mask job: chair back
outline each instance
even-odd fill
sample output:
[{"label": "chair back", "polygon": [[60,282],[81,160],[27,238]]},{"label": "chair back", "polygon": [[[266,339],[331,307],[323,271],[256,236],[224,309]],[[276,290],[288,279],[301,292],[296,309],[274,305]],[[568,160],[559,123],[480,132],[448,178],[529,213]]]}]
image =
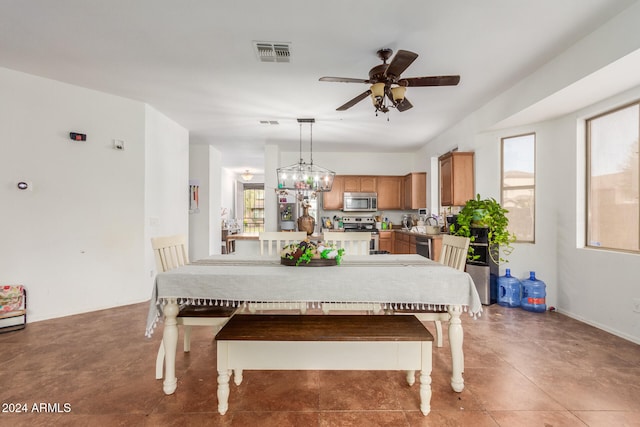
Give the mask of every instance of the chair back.
[{"label": "chair back", "polygon": [[175,235],[173,236],[167,236],[152,238],[151,242],[155,257],[156,267],[159,272],[165,272],[189,263],[188,252],[186,244],[186,236],[182,235]]},{"label": "chair back", "polygon": [[371,232],[337,232],[325,231],[323,234],[323,239],[325,242],[334,244],[339,248],[343,248],[346,255],[370,255],[370,250]]},{"label": "chair back", "polygon": [[259,232],[260,254],[262,256],[267,255],[279,254],[281,249],[288,244],[299,242],[307,238],[307,234],[304,230],[300,232]]},{"label": "chair back", "polygon": [[440,258],[440,263],[464,272],[470,240],[468,237],[448,235],[443,235],[442,242],[442,248]]}]

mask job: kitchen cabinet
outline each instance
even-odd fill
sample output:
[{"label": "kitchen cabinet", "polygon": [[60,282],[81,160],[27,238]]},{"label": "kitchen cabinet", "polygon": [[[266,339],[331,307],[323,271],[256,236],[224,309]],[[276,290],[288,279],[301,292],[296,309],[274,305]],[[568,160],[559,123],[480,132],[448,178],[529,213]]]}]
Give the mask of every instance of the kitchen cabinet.
[{"label": "kitchen cabinet", "polygon": [[333,183],[331,192],[323,192],[322,196],[323,210],[341,210],[343,206],[344,180],[345,176],[339,176],[335,175]]},{"label": "kitchen cabinet", "polygon": [[403,192],[404,176],[377,176],[378,210],[399,210],[403,208],[402,200],[403,198]]},{"label": "kitchen cabinet", "polygon": [[415,254],[417,251],[416,241],[418,237],[422,238],[427,237],[431,242],[429,258],[439,263],[442,246],[442,235],[417,235],[413,233],[400,230],[394,230],[392,233],[392,247],[391,254]]},{"label": "kitchen cabinet", "polygon": [[384,251],[393,252],[392,239],[392,234],[394,234],[390,231],[379,231],[379,249],[380,251]]},{"label": "kitchen cabinet", "polygon": [[405,210],[422,208],[426,207],[426,172],[417,172],[408,174],[404,178],[404,192],[403,207]]},{"label": "kitchen cabinet", "polygon": [[398,231],[394,231],[392,239],[393,239],[393,249],[392,253],[397,254],[416,254],[416,237],[404,232]]},{"label": "kitchen cabinet", "polygon": [[474,152],[451,152],[444,155],[439,158],[440,168],[440,202],[441,206],[463,206],[469,200],[475,197],[474,188]]},{"label": "kitchen cabinet", "polygon": [[377,192],[377,176],[364,176],[348,175],[344,177],[344,192]]}]

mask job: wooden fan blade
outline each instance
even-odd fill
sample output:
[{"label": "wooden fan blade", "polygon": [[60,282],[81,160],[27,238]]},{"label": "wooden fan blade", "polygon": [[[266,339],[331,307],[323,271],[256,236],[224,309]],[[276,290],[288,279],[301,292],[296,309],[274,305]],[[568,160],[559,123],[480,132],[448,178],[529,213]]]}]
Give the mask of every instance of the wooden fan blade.
[{"label": "wooden fan blade", "polygon": [[411,87],[430,86],[454,86],[458,84],[460,80],[460,75],[451,75],[449,76],[437,76],[419,77],[405,78],[398,81],[399,85]]},{"label": "wooden fan blade", "polygon": [[367,90],[349,101],[335,110],[339,111],[343,111],[346,110],[350,108],[359,102],[366,98],[371,94],[371,90]]},{"label": "wooden fan blade", "polygon": [[335,82],[356,83],[367,83],[371,82],[369,80],[353,78],[331,77],[322,77],[318,80],[320,81],[327,82]]},{"label": "wooden fan blade", "polygon": [[404,100],[396,106],[397,110],[400,112],[406,111],[407,110],[413,107],[413,106],[406,97]]},{"label": "wooden fan blade", "polygon": [[416,53],[408,51],[403,50],[399,50],[396,54],[387,68],[385,72],[385,76],[392,76],[398,78],[415,60],[419,56]]}]

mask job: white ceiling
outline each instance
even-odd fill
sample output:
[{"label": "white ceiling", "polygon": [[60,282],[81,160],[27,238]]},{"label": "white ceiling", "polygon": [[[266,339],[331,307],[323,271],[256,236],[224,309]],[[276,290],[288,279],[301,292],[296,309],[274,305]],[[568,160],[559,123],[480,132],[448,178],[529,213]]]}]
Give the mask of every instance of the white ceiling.
[{"label": "white ceiling", "polygon": [[[263,170],[263,145],[278,144],[285,150],[298,150],[299,136],[298,117],[316,118],[313,130],[314,151],[384,152],[414,150],[532,72],[631,4],[635,0],[461,0],[456,2],[436,0],[327,0],[313,3],[301,0],[248,1],[179,0],[0,0],[0,66],[146,102],[189,130],[192,143],[213,145],[223,153],[223,166],[236,171]],[[369,69],[380,63],[375,51],[384,48],[412,50],[421,56],[403,73],[403,77],[461,74],[459,86],[408,88],[407,95],[415,108],[376,117],[368,99],[342,113],[334,109],[367,89],[366,85],[319,82],[321,76],[367,78]],[[253,49],[253,41],[291,42],[292,54],[291,63],[260,63]],[[278,125],[259,124],[261,120],[278,121]]]}]

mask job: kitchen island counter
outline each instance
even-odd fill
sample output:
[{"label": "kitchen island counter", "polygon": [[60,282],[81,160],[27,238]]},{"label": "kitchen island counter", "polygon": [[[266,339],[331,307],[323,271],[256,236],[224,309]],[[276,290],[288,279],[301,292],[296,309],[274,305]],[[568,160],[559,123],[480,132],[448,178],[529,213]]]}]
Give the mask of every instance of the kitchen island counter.
[{"label": "kitchen island counter", "polygon": [[413,254],[418,253],[417,248],[417,242],[426,240],[430,241],[429,245],[430,247],[429,258],[437,262],[439,261],[441,247],[442,247],[442,234],[429,234],[416,232],[399,228],[392,228],[394,229],[381,231],[381,233],[388,232],[391,234],[391,252],[395,254]]}]

